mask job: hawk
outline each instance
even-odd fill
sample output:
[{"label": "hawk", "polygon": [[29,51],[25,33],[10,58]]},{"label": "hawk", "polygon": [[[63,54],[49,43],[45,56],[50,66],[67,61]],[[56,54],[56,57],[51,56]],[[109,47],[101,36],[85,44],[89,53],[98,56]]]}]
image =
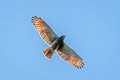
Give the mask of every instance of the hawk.
[{"label": "hawk", "polygon": [[56,50],[56,51],[63,59],[67,61],[74,66],[78,68],[84,67],[83,66],[84,64],[81,57],[74,51],[64,43],[64,41],[65,35],[63,35],[59,37],[55,34],[55,33],[45,21],[41,18],[34,16],[36,17],[32,17],[32,23],[35,27],[38,32],[39,32],[41,37],[50,45],[50,47],[45,49],[44,51],[43,49],[43,53],[44,53],[46,57],[50,59],[52,56],[55,50]]}]

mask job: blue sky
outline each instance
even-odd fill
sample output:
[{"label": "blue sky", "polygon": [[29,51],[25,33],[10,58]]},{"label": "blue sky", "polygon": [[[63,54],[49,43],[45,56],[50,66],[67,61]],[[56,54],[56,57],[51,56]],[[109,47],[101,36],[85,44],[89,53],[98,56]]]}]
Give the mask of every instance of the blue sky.
[{"label": "blue sky", "polygon": [[[120,43],[120,1],[118,0],[58,0],[18,0],[20,1],[14,0],[2,0],[0,3],[0,37],[1,35],[0,44],[0,80],[120,80]],[[64,34],[66,35],[65,41],[67,45],[74,49],[83,59],[85,65],[83,69],[78,69],[69,64],[60,58],[55,52],[51,60],[47,59],[41,51],[48,47],[48,46],[39,36],[35,29],[30,21],[32,16],[37,16],[43,18],[51,27],[56,33],[56,34],[60,36]]]}]

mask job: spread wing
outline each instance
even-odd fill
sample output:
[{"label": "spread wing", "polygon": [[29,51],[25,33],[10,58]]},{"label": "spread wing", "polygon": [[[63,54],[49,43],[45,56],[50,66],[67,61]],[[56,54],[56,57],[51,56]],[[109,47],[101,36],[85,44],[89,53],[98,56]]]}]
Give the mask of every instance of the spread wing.
[{"label": "spread wing", "polygon": [[64,46],[60,49],[57,50],[57,52],[63,59],[67,61],[74,66],[78,68],[79,68],[83,67],[84,63],[82,62],[82,58],[78,55],[70,48],[64,43]]},{"label": "spread wing", "polygon": [[40,18],[39,18],[35,16],[36,17],[32,17],[32,22],[35,27],[40,34],[41,36],[48,44],[52,44],[53,41],[58,37],[55,33],[54,31],[53,33],[53,31],[47,23]]}]

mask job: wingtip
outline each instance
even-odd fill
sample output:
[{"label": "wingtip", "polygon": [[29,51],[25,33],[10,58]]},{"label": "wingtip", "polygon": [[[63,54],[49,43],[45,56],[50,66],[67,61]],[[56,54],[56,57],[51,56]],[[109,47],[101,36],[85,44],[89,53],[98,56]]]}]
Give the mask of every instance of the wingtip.
[{"label": "wingtip", "polygon": [[32,16],[31,20],[32,19],[33,20],[35,18],[39,18],[36,16]]},{"label": "wingtip", "polygon": [[82,63],[81,66],[74,66],[77,67],[79,69],[85,68],[84,67],[84,63]]},{"label": "wingtip", "polygon": [[43,21],[43,19],[39,17],[35,16],[32,16],[31,21],[33,24],[34,25],[35,25],[34,22],[35,21],[39,19],[41,21]]},{"label": "wingtip", "polygon": [[32,20],[35,18],[43,19],[41,17],[33,16],[32,15]]},{"label": "wingtip", "polygon": [[80,67],[76,67],[79,69],[85,68],[82,66]]},{"label": "wingtip", "polygon": [[86,65],[84,63],[81,64]]}]

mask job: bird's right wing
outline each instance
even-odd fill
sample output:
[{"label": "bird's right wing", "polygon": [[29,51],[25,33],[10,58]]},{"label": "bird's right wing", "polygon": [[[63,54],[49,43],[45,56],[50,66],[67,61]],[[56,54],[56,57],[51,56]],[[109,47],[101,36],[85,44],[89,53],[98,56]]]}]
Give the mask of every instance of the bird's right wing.
[{"label": "bird's right wing", "polygon": [[55,39],[59,37],[55,34],[55,33],[46,22],[42,20],[42,19],[35,16],[36,17],[32,17],[32,22],[34,26],[35,24],[35,27],[40,34],[43,39],[49,44],[52,44]]},{"label": "bird's right wing", "polygon": [[84,64],[81,57],[78,55],[70,48],[64,43],[63,47],[57,50],[57,52],[63,59],[67,61],[74,66],[78,68],[84,67],[83,66]]}]

